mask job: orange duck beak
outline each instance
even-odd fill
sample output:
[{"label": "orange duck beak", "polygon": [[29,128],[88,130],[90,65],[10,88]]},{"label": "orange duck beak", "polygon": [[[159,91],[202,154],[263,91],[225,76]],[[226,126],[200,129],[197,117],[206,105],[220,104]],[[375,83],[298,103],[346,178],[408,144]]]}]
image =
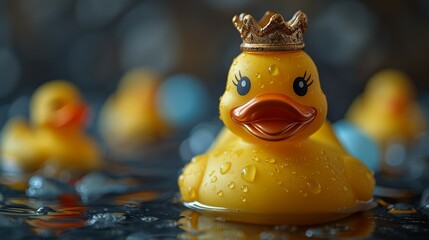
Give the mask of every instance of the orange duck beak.
[{"label": "orange duck beak", "polygon": [[317,112],[315,108],[303,105],[295,101],[286,95],[274,93],[268,93],[255,97],[243,105],[233,108],[230,113],[232,120],[236,123],[241,125],[254,136],[267,141],[279,141],[287,139],[298,133],[308,126],[315,119]]},{"label": "orange duck beak", "polygon": [[79,103],[68,104],[57,110],[54,117],[53,121],[53,125],[58,128],[72,126],[80,126],[84,125],[87,116],[88,110],[88,108],[86,104],[82,102],[77,102]]}]

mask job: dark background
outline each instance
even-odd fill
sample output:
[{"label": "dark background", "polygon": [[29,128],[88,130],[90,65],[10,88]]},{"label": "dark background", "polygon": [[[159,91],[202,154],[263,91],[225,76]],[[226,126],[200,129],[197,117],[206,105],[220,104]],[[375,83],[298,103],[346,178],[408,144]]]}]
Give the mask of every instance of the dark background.
[{"label": "dark background", "polygon": [[[150,67],[166,76],[185,72],[197,77],[210,89],[210,98],[215,106],[224,88],[227,72],[233,57],[239,54],[240,36],[231,22],[233,15],[246,12],[259,19],[266,10],[280,12],[287,20],[298,10],[303,10],[309,17],[309,29],[305,35],[306,49],[318,67],[321,81],[329,102],[329,117],[332,122],[340,119],[355,96],[362,90],[365,83],[374,72],[386,67],[393,67],[404,71],[413,79],[421,99],[429,87],[427,62],[429,51],[429,1],[424,0],[408,1],[363,1],[351,0],[339,1],[329,0],[309,1],[207,0],[194,1],[188,0],[177,1],[157,0],[0,0],[0,122],[1,126],[12,115],[25,115],[29,98],[36,87],[47,80],[66,79],[75,83],[84,91],[84,95],[96,108],[100,106],[107,95],[113,92],[122,74],[134,67]],[[214,108],[209,119],[216,116],[218,109]]]}]

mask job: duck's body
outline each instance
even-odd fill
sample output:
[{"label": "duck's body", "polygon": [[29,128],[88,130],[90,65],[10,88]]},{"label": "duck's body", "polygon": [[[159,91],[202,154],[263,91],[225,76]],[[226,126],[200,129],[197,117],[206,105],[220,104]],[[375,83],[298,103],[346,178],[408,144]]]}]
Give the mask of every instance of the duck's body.
[{"label": "duck's body", "polygon": [[[219,104],[220,116],[226,127],[220,134],[210,150],[204,154],[196,157],[186,166],[178,181],[181,193],[186,205],[204,213],[229,220],[259,224],[285,224],[300,225],[321,223],[343,217],[365,208],[371,200],[375,183],[372,172],[360,162],[348,155],[336,138],[330,126],[326,121],[327,107],[326,99],[321,89],[317,69],[310,57],[302,50],[288,50],[280,51],[281,47],[274,44],[250,46],[245,43],[244,47],[251,48],[234,59],[228,75],[227,85]],[[280,15],[268,12],[260,22],[267,26],[259,27],[250,15],[241,15],[233,20],[242,35],[246,38],[249,31],[274,31],[292,28],[289,24],[306,24],[305,14],[298,13],[286,24]],[[253,49],[264,49],[267,51],[259,51]]]},{"label": "duck's body", "polygon": [[95,142],[85,134],[81,132],[62,132],[47,128],[32,128],[29,124],[22,120],[18,119],[13,119],[8,123],[2,138],[2,145],[3,165],[6,169],[15,170],[22,169],[26,171],[33,171],[38,169],[45,165],[52,165],[59,169],[66,169],[72,172],[86,172],[100,168],[100,156]]},{"label": "duck's body", "polygon": [[160,83],[160,77],[153,73],[145,70],[136,69],[131,71],[124,76],[117,92],[108,98],[101,111],[99,124],[100,130],[104,140],[110,147],[116,151],[132,150],[140,147],[144,144],[150,143],[161,138],[167,134],[169,128],[158,112],[156,106],[156,92]]},{"label": "duck's body", "polygon": [[425,124],[424,115],[420,107],[416,104],[411,104],[404,112],[395,114],[384,114],[385,110],[381,111],[358,98],[349,109],[347,118],[382,146],[385,147],[388,142],[395,139],[409,143],[415,141],[418,135],[422,133],[425,129]]},{"label": "duck's body", "polygon": [[50,165],[60,171],[64,170],[74,173],[83,173],[97,169],[101,166],[101,157],[97,145],[81,128],[83,117],[85,111],[77,99],[76,89],[67,82],[58,81],[48,83],[40,88],[35,94],[32,100],[32,123],[28,123],[22,119],[11,119],[5,126],[2,133],[1,143],[2,166],[6,171],[27,172],[35,171],[46,165]]},{"label": "duck's body", "polygon": [[73,172],[87,172],[98,169],[101,165],[100,161],[101,157],[97,145],[94,140],[90,138],[83,132],[60,132],[50,129],[38,129],[36,134],[40,137],[40,141],[44,143],[48,157],[47,162],[56,166],[60,169],[66,169]]},{"label": "duck's body", "polygon": [[[221,138],[228,141],[219,141],[206,153],[197,157],[185,168],[179,184],[184,200],[191,203],[190,206],[195,208],[207,206],[220,209],[212,214],[228,219],[260,224],[310,224],[323,222],[340,218],[352,213],[368,204],[372,197],[372,190],[362,186],[374,183],[371,172],[359,161],[345,154],[345,152],[311,138],[298,143],[288,143],[257,145],[245,142],[225,128],[221,134]],[[220,208],[225,208],[223,212]]]}]

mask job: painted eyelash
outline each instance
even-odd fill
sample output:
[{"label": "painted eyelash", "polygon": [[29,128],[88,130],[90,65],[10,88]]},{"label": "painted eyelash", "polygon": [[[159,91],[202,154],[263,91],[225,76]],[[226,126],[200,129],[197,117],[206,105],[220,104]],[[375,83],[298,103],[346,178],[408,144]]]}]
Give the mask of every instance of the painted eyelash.
[{"label": "painted eyelash", "polygon": [[314,81],[312,81],[309,83],[308,83],[310,80],[311,76],[311,74],[309,75],[307,79],[305,79],[306,75],[306,70],[303,77],[303,78],[307,84],[308,87],[312,85]]},{"label": "painted eyelash", "polygon": [[241,71],[239,71],[239,76],[240,78],[237,77],[237,75],[235,75],[235,80],[237,81],[233,81],[233,84],[237,86],[239,81],[242,77]]}]

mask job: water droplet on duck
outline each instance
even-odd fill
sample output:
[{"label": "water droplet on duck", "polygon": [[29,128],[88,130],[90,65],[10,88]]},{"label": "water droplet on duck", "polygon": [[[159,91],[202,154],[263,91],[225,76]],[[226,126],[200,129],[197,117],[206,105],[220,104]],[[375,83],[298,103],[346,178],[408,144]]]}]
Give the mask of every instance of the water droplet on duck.
[{"label": "water droplet on duck", "polygon": [[296,172],[297,171],[293,170],[291,171],[294,176],[296,173]]},{"label": "water droplet on duck", "polygon": [[256,76],[259,80],[261,78],[261,74],[260,73],[256,73]]},{"label": "water droplet on duck", "polygon": [[283,184],[282,180],[276,179],[273,180],[278,184],[276,185],[282,185]]},{"label": "water droplet on duck", "polygon": [[235,151],[236,156],[239,157],[243,154],[244,150],[242,149],[238,149],[240,150]]},{"label": "water droplet on duck", "polygon": [[284,188],[285,193],[286,192],[289,192],[289,189],[288,188]]},{"label": "water droplet on duck", "polygon": [[212,170],[209,174],[209,176],[213,176],[213,175],[215,172],[215,170]]},{"label": "water droplet on duck", "polygon": [[223,152],[221,151],[216,151],[214,155],[216,157],[220,156]]},{"label": "water droplet on duck", "polygon": [[227,162],[223,163],[220,167],[220,172],[222,175],[226,173],[230,170],[231,166],[231,162]]},{"label": "water droplet on duck", "polygon": [[278,65],[270,65],[268,69],[268,73],[273,76],[275,76],[279,74],[279,70],[277,66]]},{"label": "water droplet on duck", "polygon": [[271,164],[275,163],[277,161],[273,158],[269,158],[265,160],[267,162]]},{"label": "water droplet on duck", "polygon": [[255,166],[253,165],[249,165],[242,169],[241,175],[242,179],[246,181],[251,183],[254,182],[256,176],[257,170]]},{"label": "water droplet on duck", "polygon": [[219,197],[223,197],[223,191],[221,190],[217,192],[217,194]]},{"label": "water droplet on duck", "polygon": [[241,188],[242,191],[246,193],[248,192],[248,187],[246,185],[242,185]]},{"label": "water droplet on duck", "polygon": [[331,177],[332,182],[333,181],[334,181],[338,180],[334,177]]},{"label": "water droplet on duck", "polygon": [[228,184],[228,188],[233,189],[235,188],[235,183],[234,182],[231,182]]},{"label": "water droplet on duck", "polygon": [[211,179],[212,184],[213,183],[217,181],[217,177],[215,176],[214,175]]},{"label": "water droplet on duck", "polygon": [[345,185],[343,187],[343,191],[345,191],[345,192],[349,190],[349,187]]},{"label": "water droplet on duck", "polygon": [[308,180],[307,184],[308,188],[311,192],[315,194],[319,194],[321,191],[322,190],[321,187],[320,183],[317,180],[311,179],[309,180]]},{"label": "water droplet on duck", "polygon": [[242,202],[246,202],[247,200],[247,198],[242,196],[241,199]]},{"label": "water droplet on duck", "polygon": [[260,161],[260,158],[256,156],[255,155],[252,159],[253,161],[258,162]]},{"label": "water droplet on duck", "polygon": [[262,90],[265,86],[263,83],[260,83],[259,85]]}]

